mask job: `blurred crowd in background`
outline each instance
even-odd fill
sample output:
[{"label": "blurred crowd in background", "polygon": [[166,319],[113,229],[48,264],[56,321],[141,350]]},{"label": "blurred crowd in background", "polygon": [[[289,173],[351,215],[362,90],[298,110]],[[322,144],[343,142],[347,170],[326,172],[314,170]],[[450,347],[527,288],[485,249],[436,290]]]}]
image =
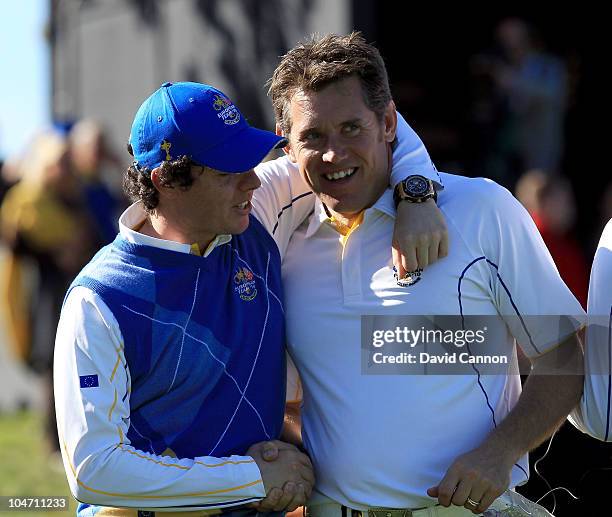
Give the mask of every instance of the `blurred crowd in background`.
[{"label": "blurred crowd in background", "polygon": [[[491,178],[510,189],[530,212],[566,283],[585,308],[592,252],[582,249],[576,236],[577,205],[571,182],[562,175],[566,135],[565,118],[576,87],[570,64],[545,50],[544,42],[538,40],[536,30],[519,18],[508,18],[500,22],[495,31],[495,48],[473,56],[469,62],[472,90],[470,119],[474,144],[472,161],[468,168],[473,174]],[[612,209],[602,206],[602,225],[612,214]],[[612,192],[611,183],[606,187]]]},{"label": "blurred crowd in background", "polygon": [[[112,241],[116,235],[118,214],[126,205],[120,186],[121,161],[107,148],[102,127],[93,120],[81,120],[74,124],[45,131],[36,136],[22,155],[10,158],[2,164],[0,219],[0,228],[4,252],[0,267],[0,307],[5,337],[2,341],[9,346],[11,354],[42,379],[47,417],[47,432],[50,450],[58,449],[51,393],[51,376],[55,330],[66,289],[74,277],[100,247]],[[27,399],[19,402],[27,404]]]},{"label": "blurred crowd in background", "polygon": [[[59,123],[52,129],[41,131],[19,155],[1,157],[0,192],[0,316],[4,335],[0,341],[1,352],[20,364],[29,375],[34,375],[44,385],[50,450],[57,450],[50,381],[55,331],[63,297],[73,277],[100,247],[114,239],[117,229],[117,218],[128,203],[121,190],[122,172],[130,163],[124,150],[108,148],[103,127],[94,120],[83,119],[73,123]],[[597,222],[594,228],[578,228],[576,223],[580,210],[574,191],[577,175],[567,175],[564,163],[567,142],[566,119],[579,78],[567,57],[550,53],[524,20],[509,17],[496,25],[494,46],[473,55],[465,65],[469,88],[468,105],[469,149],[458,158],[446,160],[451,166],[438,168],[471,176],[489,177],[513,191],[531,214],[545,241],[563,278],[580,302],[586,306],[589,271],[596,242],[579,235],[598,236],[606,221],[612,217],[612,183],[608,174],[597,180],[591,202],[596,204]],[[434,144],[445,136],[423,132],[422,136],[439,166]],[[25,394],[13,407],[26,406],[31,402]],[[402,93],[400,87],[398,104],[402,109]]]}]

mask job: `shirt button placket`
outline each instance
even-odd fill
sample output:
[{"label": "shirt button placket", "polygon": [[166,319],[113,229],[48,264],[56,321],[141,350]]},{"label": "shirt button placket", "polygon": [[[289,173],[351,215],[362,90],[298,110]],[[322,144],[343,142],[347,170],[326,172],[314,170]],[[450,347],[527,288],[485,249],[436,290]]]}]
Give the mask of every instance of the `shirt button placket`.
[{"label": "shirt button placket", "polygon": [[354,303],[362,301],[361,255],[361,226],[353,231],[348,238],[342,251],[342,277],[344,300],[344,304]]}]

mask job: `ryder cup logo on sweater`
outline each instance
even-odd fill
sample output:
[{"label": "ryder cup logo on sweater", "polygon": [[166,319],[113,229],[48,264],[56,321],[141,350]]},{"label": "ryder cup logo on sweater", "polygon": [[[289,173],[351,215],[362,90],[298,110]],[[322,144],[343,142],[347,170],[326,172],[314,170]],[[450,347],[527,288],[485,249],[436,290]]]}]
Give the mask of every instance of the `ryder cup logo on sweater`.
[{"label": "ryder cup logo on sweater", "polygon": [[246,267],[238,268],[238,269],[234,276],[235,290],[242,300],[249,301],[253,300],[257,294],[256,284],[253,273]]},{"label": "ryder cup logo on sweater", "polygon": [[234,104],[226,97],[222,95],[215,95],[213,106],[215,110],[219,112],[217,116],[224,121],[225,124],[232,125],[238,123],[240,119],[240,114]]}]

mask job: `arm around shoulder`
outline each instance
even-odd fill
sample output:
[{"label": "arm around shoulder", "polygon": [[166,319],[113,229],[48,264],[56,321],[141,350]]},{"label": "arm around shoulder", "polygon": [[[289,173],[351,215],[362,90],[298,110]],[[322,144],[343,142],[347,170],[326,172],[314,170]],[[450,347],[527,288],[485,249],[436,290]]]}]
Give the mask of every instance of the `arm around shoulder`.
[{"label": "arm around shoulder", "polygon": [[264,226],[276,241],[282,257],[293,231],[307,218],[314,208],[315,196],[300,175],[297,165],[287,157],[283,157],[263,163],[254,168],[261,182],[261,187],[255,190],[253,197],[253,214]]}]

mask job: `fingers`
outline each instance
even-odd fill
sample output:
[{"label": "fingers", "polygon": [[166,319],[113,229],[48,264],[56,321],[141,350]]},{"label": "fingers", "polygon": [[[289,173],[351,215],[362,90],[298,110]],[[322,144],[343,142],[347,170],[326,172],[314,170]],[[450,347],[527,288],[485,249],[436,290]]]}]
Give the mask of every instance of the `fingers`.
[{"label": "fingers", "polygon": [[[430,252],[429,254],[430,247],[426,245],[422,245],[417,248],[416,253],[418,263],[417,268],[423,269],[429,265],[430,261]],[[407,271],[413,271],[412,269]],[[431,247],[434,248],[433,244]]]},{"label": "fingers", "polygon": [[294,445],[278,440],[269,440],[271,441],[260,442],[251,446],[246,454],[252,456],[258,453],[262,459],[269,462],[274,461],[278,458],[280,451],[288,450],[289,451],[300,452]]},{"label": "fingers", "polygon": [[480,511],[481,506],[485,504],[483,497],[485,490],[482,489],[482,485],[474,484],[474,479],[465,479],[460,481],[451,500],[452,505],[462,506],[475,514],[481,514],[491,503],[495,498],[493,497],[487,505]]},{"label": "fingers", "polygon": [[393,259],[393,265],[396,267],[401,279],[408,272],[414,271],[418,269],[423,269],[440,259],[448,255],[448,235],[444,232],[434,232],[429,234],[415,237],[399,237],[393,241],[392,253]]},{"label": "fingers", "polygon": [[289,450],[299,452],[299,450],[295,445],[279,440],[272,440],[267,442],[262,442],[265,444],[274,444],[279,451],[285,450]]},{"label": "fingers", "polygon": [[448,256],[449,246],[449,244],[448,233],[444,231],[440,241],[438,249],[438,258],[443,258],[447,256]]},{"label": "fingers", "polygon": [[[485,485],[479,483],[472,486],[470,491],[466,497],[463,505],[466,509],[470,510],[474,513],[477,513],[481,506],[485,502],[484,499],[485,494],[487,491]],[[493,498],[486,506],[482,511],[488,507],[494,498]]]},{"label": "fingers", "polygon": [[451,505],[462,506],[473,513],[479,515],[486,511],[496,498],[500,496],[505,490],[500,486],[496,486],[484,480],[478,478],[477,473],[464,473],[461,477],[450,470],[438,486],[427,488],[427,494],[431,497],[437,498],[440,505],[447,507]]},{"label": "fingers", "polygon": [[267,495],[257,506],[259,512],[280,511],[297,508],[304,505],[311,492],[315,481],[313,468],[309,457],[292,445],[276,441],[261,442],[250,447],[247,453],[253,457],[259,468]]},{"label": "fingers", "polygon": [[301,483],[286,482],[283,488],[283,496],[279,501],[275,511],[283,511],[290,512],[305,504],[312,490],[312,486]]},{"label": "fingers", "polygon": [[[392,253],[394,269],[397,279],[401,279],[405,277],[407,273],[414,271],[418,268],[417,247],[413,245],[403,244],[401,248],[399,244],[394,243],[392,249]],[[403,248],[403,252],[399,251]]]},{"label": "fingers", "polygon": [[303,483],[295,483],[291,481],[285,483],[282,489],[278,488],[273,488],[266,497],[255,506],[258,512],[268,512],[272,511],[277,512],[283,511],[290,512],[305,504],[311,492],[312,487],[308,486]]},{"label": "fingers", "polygon": [[425,268],[448,254],[448,231],[444,217],[439,209],[433,201],[422,203],[411,203],[403,202],[398,205],[393,237],[393,245],[403,257],[402,266],[405,271],[401,271],[400,262],[394,252],[393,262],[401,278],[405,273]]},{"label": "fingers", "polygon": [[394,271],[396,275],[396,279],[405,277],[406,271],[403,264],[402,257],[398,249],[394,245],[392,248],[392,255],[393,261]]},{"label": "fingers", "polygon": [[308,483],[306,484],[302,484],[304,488],[305,499],[307,500],[311,497],[314,485],[314,483],[312,484]]},{"label": "fingers", "polygon": [[[451,501],[452,504],[458,506],[464,506],[470,510],[475,507],[469,507],[466,502],[470,494],[472,487],[472,482],[465,480],[461,480],[455,490],[452,496]],[[480,499],[475,500],[479,501]]]},{"label": "fingers", "polygon": [[479,503],[475,508],[473,506],[469,508],[473,513],[478,514],[483,513],[493,502],[497,498],[502,495],[507,487],[507,485],[494,482],[490,480],[485,479],[473,487],[471,492],[470,499]]},{"label": "fingers", "polygon": [[439,248],[439,244],[433,243],[431,243],[428,249],[428,261],[429,265],[430,265],[435,262],[440,258],[442,258],[440,255]]},{"label": "fingers", "polygon": [[265,498],[258,503],[257,508],[258,512],[279,511],[274,509],[278,508],[278,504],[283,495],[283,490],[275,487],[270,490]]},{"label": "fingers", "polygon": [[415,270],[419,268],[418,261],[418,257],[417,253],[418,251],[417,246],[413,245],[406,248],[401,255],[401,263],[404,270],[404,274],[401,278],[407,273]]},{"label": "fingers", "polygon": [[297,493],[298,489],[296,484],[292,481],[288,481],[283,485],[282,494],[281,498],[278,501],[274,511],[280,511],[286,509],[293,500]]},{"label": "fingers", "polygon": [[437,489],[438,495],[437,493],[438,500],[440,505],[447,507],[449,507],[452,501],[453,496],[459,480],[459,478],[451,468],[446,474],[438,486]]},{"label": "fingers", "polygon": [[311,487],[314,485],[315,481],[314,473],[314,469],[311,462],[309,457],[307,455],[300,453],[300,462],[302,466],[300,470],[300,474],[303,480]]},{"label": "fingers", "polygon": [[274,442],[265,442],[262,447],[261,454],[262,458],[266,461],[274,461],[278,458],[279,452],[278,445]]},{"label": "fingers", "polygon": [[[472,510],[474,514],[480,514],[487,510],[496,498],[500,496],[504,492],[499,493],[492,491],[488,491],[480,500],[480,502],[476,509]],[[478,499],[471,498],[475,501]]]},{"label": "fingers", "polygon": [[297,485],[297,489],[295,494],[292,500],[288,504],[285,509],[285,511],[290,512],[305,504],[308,497],[307,491],[309,494],[310,490],[307,490],[304,484],[301,483]]}]

